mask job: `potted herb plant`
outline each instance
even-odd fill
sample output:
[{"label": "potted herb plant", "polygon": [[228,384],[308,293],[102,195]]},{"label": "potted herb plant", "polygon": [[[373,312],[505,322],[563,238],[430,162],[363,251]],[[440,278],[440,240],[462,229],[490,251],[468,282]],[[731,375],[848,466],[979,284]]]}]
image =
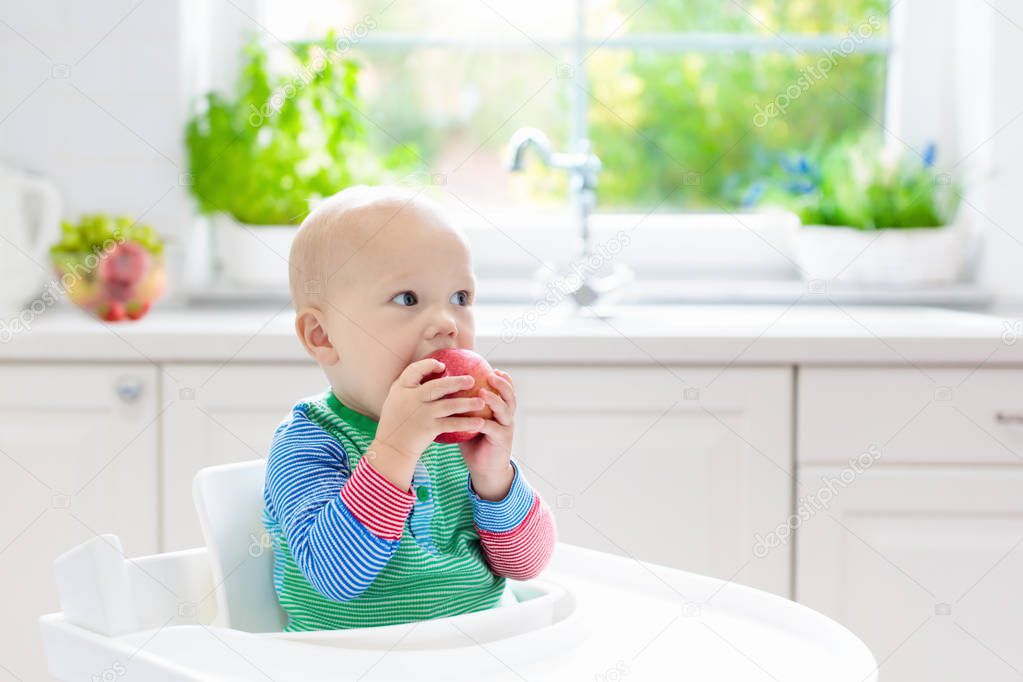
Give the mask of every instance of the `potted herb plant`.
[{"label": "potted herb plant", "polygon": [[762,202],[779,204],[798,214],[802,224],[795,234],[795,253],[806,278],[865,285],[915,286],[945,284],[958,281],[970,243],[970,231],[958,213],[960,189],[948,174],[937,173],[935,166],[936,147],[929,145],[922,155],[883,145],[878,135],[869,133],[839,142],[821,153],[785,160],[787,179],[766,190]]},{"label": "potted herb plant", "polygon": [[164,293],[166,288],[166,272],[164,258],[164,241],[152,226],[138,223],[125,216],[114,218],[101,213],[83,215],[77,222],[62,221],[60,240],[49,248],[54,269],[67,296],[74,304],[106,321],[117,321],[140,318],[148,312],[152,303]]},{"label": "potted herb plant", "polygon": [[371,151],[367,142],[358,90],[359,64],[334,47],[333,35],[323,41],[293,44],[288,68],[271,71],[267,51],[256,41],[244,47],[243,63],[233,97],[207,92],[185,129],[191,190],[201,211],[212,216],[222,275],[232,283],[251,286],[277,286],[288,282],[287,260],[295,229],[316,202],[350,185],[387,179],[390,172],[407,168],[414,153],[405,146],[382,158]]}]

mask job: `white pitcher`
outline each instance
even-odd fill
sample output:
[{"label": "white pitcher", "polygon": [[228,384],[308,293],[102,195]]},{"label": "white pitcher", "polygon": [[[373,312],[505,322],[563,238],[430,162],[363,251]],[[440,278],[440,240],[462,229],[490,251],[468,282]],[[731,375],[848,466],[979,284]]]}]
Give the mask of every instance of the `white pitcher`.
[{"label": "white pitcher", "polygon": [[55,186],[41,178],[32,176],[0,163],[0,315],[7,317],[20,311],[38,293],[48,278],[54,278],[47,248],[56,241],[59,232],[60,198]]}]

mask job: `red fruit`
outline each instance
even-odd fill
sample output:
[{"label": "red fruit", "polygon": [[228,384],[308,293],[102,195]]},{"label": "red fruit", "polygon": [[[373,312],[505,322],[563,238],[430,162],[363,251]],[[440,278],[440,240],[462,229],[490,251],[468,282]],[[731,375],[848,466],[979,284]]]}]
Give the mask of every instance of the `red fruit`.
[{"label": "red fruit", "polygon": [[152,259],[149,252],[135,242],[125,242],[117,245],[110,251],[104,254],[100,261],[99,268],[100,278],[108,294],[117,300],[124,301],[131,297],[132,292],[149,271]]},{"label": "red fruit", "polygon": [[102,320],[114,322],[124,320],[126,312],[124,307],[120,302],[114,301],[102,304],[96,310]]},{"label": "red fruit", "polygon": [[125,306],[125,310],[127,317],[133,320],[137,320],[146,314],[149,310],[151,306],[150,301],[131,301]]},{"label": "red fruit", "polygon": [[[489,386],[488,377],[495,372],[483,357],[468,349],[453,348],[437,350],[426,357],[438,359],[445,365],[444,370],[425,376],[423,382],[438,378],[461,375],[472,375],[476,381],[471,387],[446,395],[445,398],[460,397],[477,397],[484,387],[494,390]],[[478,436],[480,432],[462,431],[440,433],[434,440],[437,443],[454,443],[467,441]],[[479,410],[462,413],[456,416],[479,417],[486,419],[492,418],[493,412],[488,404]]]},{"label": "red fruit", "polygon": [[135,284],[116,281],[103,281],[103,293],[106,298],[123,303],[134,297],[137,288]]}]

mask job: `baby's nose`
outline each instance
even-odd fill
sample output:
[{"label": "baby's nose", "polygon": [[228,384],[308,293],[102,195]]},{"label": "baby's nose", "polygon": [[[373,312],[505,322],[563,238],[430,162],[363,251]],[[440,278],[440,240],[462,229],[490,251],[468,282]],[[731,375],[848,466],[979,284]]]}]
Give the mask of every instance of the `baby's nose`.
[{"label": "baby's nose", "polygon": [[434,336],[438,335],[453,336],[457,333],[457,326],[454,320],[450,315],[441,314],[434,321],[428,336]]}]

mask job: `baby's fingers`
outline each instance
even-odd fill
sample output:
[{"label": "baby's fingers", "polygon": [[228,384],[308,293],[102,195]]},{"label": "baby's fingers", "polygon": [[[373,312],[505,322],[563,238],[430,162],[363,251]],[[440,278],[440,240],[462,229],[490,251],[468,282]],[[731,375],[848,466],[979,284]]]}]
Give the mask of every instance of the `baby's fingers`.
[{"label": "baby's fingers", "polygon": [[462,417],[452,416],[438,419],[436,423],[444,432],[459,431],[481,431],[484,427],[486,420],[482,418],[470,417]]},{"label": "baby's fingers", "polygon": [[473,386],[475,381],[473,377],[469,375],[456,375],[431,380],[424,383],[421,389],[422,393],[421,397],[424,402],[428,402],[436,400],[445,396]]},{"label": "baby's fingers", "polygon": [[494,392],[486,389],[481,389],[480,395],[490,407],[494,415],[495,420],[506,427],[512,423],[513,411],[508,403],[500,396]]},{"label": "baby's fingers", "polygon": [[441,361],[433,358],[424,358],[408,365],[401,373],[398,378],[399,385],[410,388],[420,385],[424,377],[436,372],[442,372],[445,366]]},{"label": "baby's fingers", "polygon": [[499,394],[509,406],[513,412],[516,406],[516,401],[514,388],[510,381],[500,374],[495,373],[488,377],[489,383],[495,388]]},{"label": "baby's fingers", "polygon": [[442,417],[464,413],[482,409],[486,404],[482,398],[478,397],[466,397],[462,398],[454,398],[439,400],[432,403],[431,407],[434,411],[434,415],[438,417]]},{"label": "baby's fingers", "polygon": [[512,378],[508,373],[504,371],[499,369],[495,369],[494,372],[506,380],[512,387],[514,390],[514,382]]}]

